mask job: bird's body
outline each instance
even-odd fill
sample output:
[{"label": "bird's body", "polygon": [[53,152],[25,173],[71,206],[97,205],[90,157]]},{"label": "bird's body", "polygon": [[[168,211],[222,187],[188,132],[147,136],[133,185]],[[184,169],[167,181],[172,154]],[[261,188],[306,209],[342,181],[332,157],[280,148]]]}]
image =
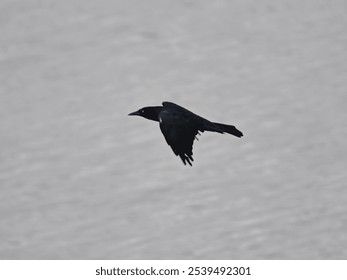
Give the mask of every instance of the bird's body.
[{"label": "bird's body", "polygon": [[154,121],[158,121],[162,132],[168,144],[176,155],[180,157],[185,165],[187,161],[190,166],[193,160],[192,156],[193,154],[192,149],[194,140],[199,132],[209,131],[221,133],[228,133],[241,138],[243,135],[241,131],[237,130],[235,126],[211,122],[172,102],[162,102],[163,106],[159,106],[145,107],[128,115],[137,115]]}]

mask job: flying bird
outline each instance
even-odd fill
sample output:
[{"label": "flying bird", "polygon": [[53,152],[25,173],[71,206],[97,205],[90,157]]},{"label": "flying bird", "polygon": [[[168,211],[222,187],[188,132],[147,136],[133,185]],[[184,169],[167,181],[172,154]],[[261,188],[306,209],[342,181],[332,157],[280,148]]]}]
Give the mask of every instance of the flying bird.
[{"label": "flying bird", "polygon": [[224,133],[228,133],[237,137],[242,137],[243,133],[234,126],[230,125],[212,122],[204,118],[199,116],[188,110],[172,102],[163,102],[161,106],[155,106],[145,107],[129,114],[129,116],[141,116],[150,120],[159,122],[160,129],[165,138],[167,143],[172,149],[176,156],[180,156],[185,166],[187,162],[192,167],[193,157],[193,151],[192,153],[194,139],[198,139],[196,136],[205,131],[217,132],[222,134]]}]

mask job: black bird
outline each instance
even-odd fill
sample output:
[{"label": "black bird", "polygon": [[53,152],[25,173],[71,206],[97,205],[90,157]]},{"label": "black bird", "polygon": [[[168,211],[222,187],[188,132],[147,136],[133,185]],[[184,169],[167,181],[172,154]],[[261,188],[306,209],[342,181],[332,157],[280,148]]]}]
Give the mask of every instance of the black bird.
[{"label": "black bird", "polygon": [[135,112],[128,114],[131,116],[135,115],[159,122],[160,128],[168,144],[172,149],[176,156],[180,156],[185,166],[187,161],[192,167],[191,161],[193,161],[192,154],[193,156],[192,148],[194,139],[199,139],[195,136],[200,132],[209,131],[221,133],[228,133],[240,138],[243,136],[242,132],[235,128],[235,126],[212,122],[199,116],[180,106],[171,102],[163,102],[161,106],[157,106],[145,107]]}]

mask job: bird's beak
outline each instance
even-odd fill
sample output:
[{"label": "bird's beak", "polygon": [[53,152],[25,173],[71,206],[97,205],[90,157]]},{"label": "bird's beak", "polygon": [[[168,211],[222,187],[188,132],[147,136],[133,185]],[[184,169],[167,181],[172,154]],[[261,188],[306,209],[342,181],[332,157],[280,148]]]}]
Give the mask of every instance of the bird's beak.
[{"label": "bird's beak", "polygon": [[139,115],[139,112],[137,111],[134,112],[130,113],[129,112],[128,116],[134,116]]}]

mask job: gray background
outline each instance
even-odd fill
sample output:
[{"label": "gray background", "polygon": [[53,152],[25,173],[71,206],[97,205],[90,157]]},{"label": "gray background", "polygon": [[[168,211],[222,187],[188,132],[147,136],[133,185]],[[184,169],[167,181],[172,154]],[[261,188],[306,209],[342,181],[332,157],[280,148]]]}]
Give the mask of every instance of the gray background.
[{"label": "gray background", "polygon": [[[347,160],[347,32],[346,1],[297,0],[293,1],[200,1],[152,0],[100,1],[72,0],[66,1],[0,0],[0,185],[0,259],[9,259],[303,259],[347,259],[347,253]],[[185,167],[167,145],[156,123],[133,117],[127,117],[128,113],[147,105],[158,105],[165,100],[175,102],[211,120],[235,125],[246,134],[243,139],[206,132],[194,146],[194,167]]]}]

